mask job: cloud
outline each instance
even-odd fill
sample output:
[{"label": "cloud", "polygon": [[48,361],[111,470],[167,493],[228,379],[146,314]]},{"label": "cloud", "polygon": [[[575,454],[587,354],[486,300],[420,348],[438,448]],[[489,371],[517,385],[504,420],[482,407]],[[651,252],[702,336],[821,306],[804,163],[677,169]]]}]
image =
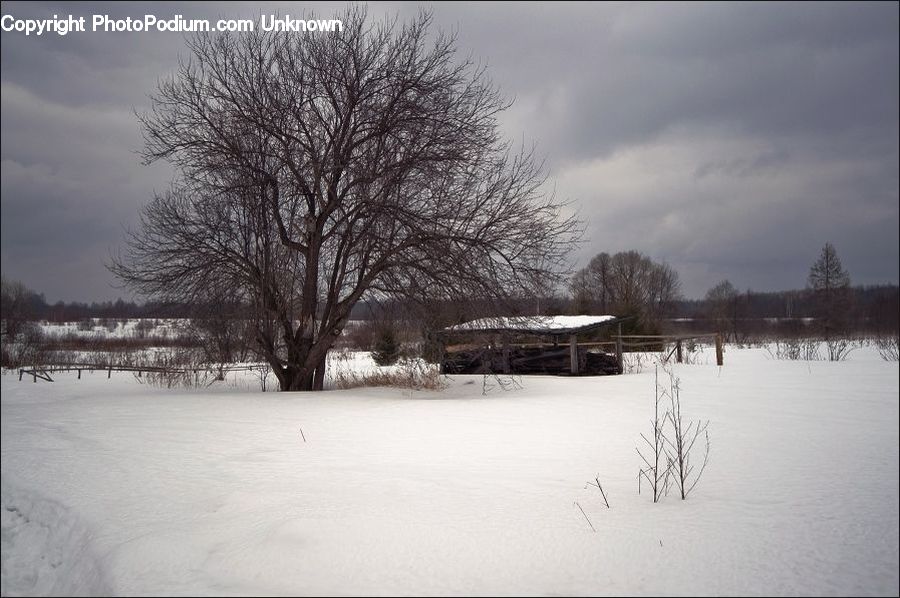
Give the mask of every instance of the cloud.
[{"label": "cloud", "polygon": [[[721,278],[729,278],[739,287],[765,290],[803,287],[807,270],[820,247],[828,240],[836,245],[857,282],[891,281],[891,267],[897,263],[897,210],[896,173],[888,164],[850,156],[823,159],[803,146],[773,148],[755,138],[721,134],[714,130],[703,134],[675,129],[656,140],[563,170],[558,185],[580,199],[591,216],[590,241],[582,253],[582,263],[599,250],[611,252],[637,248],[671,264],[683,274],[686,291],[696,297]],[[893,192],[887,182],[894,176]],[[700,272],[691,277],[684,274],[689,271]]]},{"label": "cloud", "polygon": [[[486,65],[497,86],[516,103],[500,120],[504,133],[515,141],[536,142],[553,175],[557,194],[570,200],[587,221],[589,241],[575,256],[581,266],[596,252],[637,249],[671,263],[682,275],[686,295],[695,297],[726,276],[738,287],[765,290],[803,286],[808,268],[826,241],[834,243],[856,283],[897,282],[900,265],[898,200],[899,76],[897,6],[888,3],[520,4],[431,4],[436,27],[457,31],[459,53]],[[166,165],[142,166],[134,152],[143,143],[132,109],[144,110],[158,79],[172,73],[185,49],[179,34],[75,34],[37,38],[5,33],[0,38],[2,69],[2,241],[0,251],[4,273],[58,299],[108,299],[120,294],[102,263],[109,249],[120,245],[122,225],[135,222],[140,206],[172,178]],[[300,13],[294,3],[171,3],[121,4],[4,2],[2,11],[24,17],[98,13],[216,18],[219,14],[253,19],[261,12]],[[420,10],[416,4],[375,3],[368,10],[373,19],[398,13],[402,20]],[[343,3],[303,4],[323,15],[339,12]]]}]

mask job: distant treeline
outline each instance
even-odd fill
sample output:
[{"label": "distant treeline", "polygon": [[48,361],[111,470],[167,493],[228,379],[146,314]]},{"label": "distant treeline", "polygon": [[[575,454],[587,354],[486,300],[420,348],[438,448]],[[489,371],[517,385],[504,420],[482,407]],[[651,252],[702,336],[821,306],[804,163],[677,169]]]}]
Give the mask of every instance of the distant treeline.
[{"label": "distant treeline", "polygon": [[[191,317],[197,307],[185,304],[147,302],[142,304],[123,300],[87,303],[59,301],[49,305],[41,294],[20,286],[15,308],[27,319],[58,322],[75,321],[91,318],[170,318]],[[737,316],[742,319],[784,318],[797,319],[815,317],[815,295],[806,289],[774,292],[761,292],[747,291],[738,295]],[[900,288],[896,285],[870,285],[851,287],[853,319],[859,322],[876,322],[885,329],[897,329],[900,303]],[[553,315],[573,313],[573,300],[569,297],[556,297],[523,299],[518,307],[522,315]],[[703,320],[709,317],[708,301],[683,299],[670,302],[665,316],[672,319],[689,319]],[[377,305],[360,303],[353,313],[354,319],[380,319],[382,310]],[[390,311],[402,318],[403,306],[395,303]],[[4,318],[8,317],[9,297],[4,297],[2,308]],[[473,318],[481,315],[472,313]]]},{"label": "distant treeline", "polygon": [[[110,319],[149,318],[187,318],[195,316],[198,312],[198,306],[192,304],[151,302],[139,303],[124,300],[120,298],[114,301],[94,302],[69,302],[61,301],[51,304],[47,302],[43,294],[32,290],[17,282],[4,280],[0,305],[3,320],[12,317],[32,321],[71,322],[84,320],[90,318]],[[354,310],[354,317],[359,312],[358,319],[369,319],[369,311],[364,305],[360,305],[358,310]]]},{"label": "distant treeline", "polygon": [[[814,317],[816,312],[816,296],[810,289],[772,292],[761,292],[747,291],[739,295],[741,317],[750,319],[767,318],[801,318]],[[858,317],[879,319],[889,323],[897,323],[900,304],[900,288],[896,285],[864,285],[851,287],[852,308]],[[707,313],[707,302],[703,300],[680,300],[673,303],[671,316],[678,318],[703,318]]]}]

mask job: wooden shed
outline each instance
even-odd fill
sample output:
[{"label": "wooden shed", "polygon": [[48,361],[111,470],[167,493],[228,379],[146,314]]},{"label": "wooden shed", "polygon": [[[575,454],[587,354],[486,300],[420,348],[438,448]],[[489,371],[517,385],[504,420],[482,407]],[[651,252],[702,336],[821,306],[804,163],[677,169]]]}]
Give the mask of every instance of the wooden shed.
[{"label": "wooden shed", "polygon": [[[443,329],[441,336],[444,346],[444,355],[440,365],[442,373],[455,374],[546,374],[569,375],[599,375],[618,374],[622,372],[621,346],[621,323],[627,319],[609,315],[597,316],[543,316],[483,318]],[[603,328],[616,330],[615,341],[585,343],[585,336]],[[602,349],[604,345],[614,352],[607,352]]]}]

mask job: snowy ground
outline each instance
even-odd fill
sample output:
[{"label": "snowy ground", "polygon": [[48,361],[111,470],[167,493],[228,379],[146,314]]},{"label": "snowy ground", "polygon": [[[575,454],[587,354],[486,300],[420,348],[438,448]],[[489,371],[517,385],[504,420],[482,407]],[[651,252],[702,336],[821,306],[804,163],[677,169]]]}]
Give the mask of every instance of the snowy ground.
[{"label": "snowy ground", "polygon": [[[648,431],[654,396],[653,368],[638,374],[597,378],[524,377],[521,389],[483,393],[481,377],[456,376],[444,392],[369,389],[286,395],[233,388],[176,391],[147,387],[127,374],[58,374],[52,384],[2,376],[2,594],[339,595],[493,594],[566,595],[670,594],[685,595],[898,595],[898,363],[882,361],[874,350],[858,349],[844,363],[772,361],[763,349],[728,349],[723,369],[710,365],[678,365],[685,415],[710,419],[711,461],[702,481],[685,503],[670,495],[657,505],[637,491],[639,433]],[[597,489],[585,484],[598,474],[612,508],[606,508]],[[592,532],[576,501],[598,531]]]},{"label": "snowy ground", "polygon": [[39,325],[42,333],[46,336],[52,337],[73,336],[84,338],[120,338],[135,337],[158,338],[173,338],[179,336],[187,325],[188,320],[184,319],[170,318],[166,319],[144,318],[119,319],[115,318],[91,318],[83,321],[61,322],[54,322],[42,321]]}]

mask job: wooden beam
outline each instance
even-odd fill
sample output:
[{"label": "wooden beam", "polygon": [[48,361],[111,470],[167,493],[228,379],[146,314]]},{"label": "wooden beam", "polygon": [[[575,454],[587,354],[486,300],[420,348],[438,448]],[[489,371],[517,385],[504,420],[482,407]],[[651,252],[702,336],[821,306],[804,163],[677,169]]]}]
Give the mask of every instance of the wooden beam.
[{"label": "wooden beam", "polygon": [[579,374],[579,361],[578,350],[577,335],[573,333],[570,337],[570,370],[573,375]]},{"label": "wooden beam", "polygon": [[622,332],[622,326],[620,322],[617,326],[618,335],[616,339],[616,355],[619,373],[621,374],[624,373],[623,361]]}]

